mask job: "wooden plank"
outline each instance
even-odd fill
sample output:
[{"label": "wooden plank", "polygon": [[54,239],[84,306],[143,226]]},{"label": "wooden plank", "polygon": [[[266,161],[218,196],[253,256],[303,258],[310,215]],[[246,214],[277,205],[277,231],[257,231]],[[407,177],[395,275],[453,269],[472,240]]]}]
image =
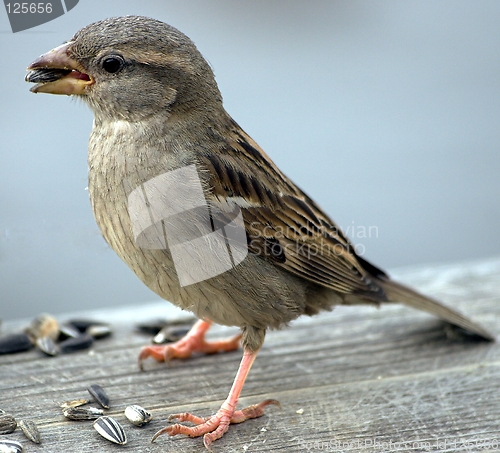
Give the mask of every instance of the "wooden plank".
[{"label": "wooden plank", "polygon": [[[229,432],[212,446],[214,451],[234,452],[271,451],[295,452],[318,451],[372,452],[393,451],[499,451],[498,420],[500,416],[500,348],[497,343],[476,342],[464,337],[429,315],[394,305],[376,309],[369,307],[339,307],[333,312],[297,320],[290,328],[269,333],[243,391],[242,405],[253,404],[265,398],[279,399],[283,408],[269,407],[265,416],[230,428]],[[239,363],[242,351],[171,362],[169,366],[147,361],[145,372],[139,372],[136,361],[138,351],[149,339],[133,330],[136,320],[160,317],[167,313],[171,317],[186,316],[163,301],[139,308],[85,313],[86,317],[112,321],[114,337],[97,342],[91,351],[49,358],[36,351],[0,356],[0,407],[16,417],[35,421],[40,427],[44,443],[36,445],[24,439],[19,429],[4,438],[23,441],[27,452],[115,452],[118,448],[140,453],[203,451],[201,439],[160,437],[155,444],[149,443],[153,433],[165,425],[170,413],[188,411],[205,416],[214,412],[225,398]],[[400,279],[462,310],[496,334],[500,333],[500,258],[462,265],[445,266],[399,272]],[[116,417],[125,427],[129,441],[123,448],[107,442],[94,431],[91,422],[71,422],[63,417],[56,402],[86,396],[86,386],[96,382],[108,390],[112,404],[109,415]],[[151,410],[155,419],[143,429],[129,425],[122,413],[128,404],[139,404]],[[215,326],[211,337],[232,335],[237,330]],[[15,331],[25,322],[6,323],[1,332]],[[62,320],[83,314],[74,313],[58,317]]]}]

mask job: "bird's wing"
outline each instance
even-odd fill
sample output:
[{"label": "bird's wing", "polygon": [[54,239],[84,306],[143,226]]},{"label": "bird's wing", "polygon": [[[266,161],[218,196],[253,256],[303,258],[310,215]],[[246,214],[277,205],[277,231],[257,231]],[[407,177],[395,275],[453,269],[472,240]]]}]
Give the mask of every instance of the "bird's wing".
[{"label": "bird's wing", "polygon": [[385,274],[355,254],[354,247],[337,226],[315,203],[286,177],[252,139],[233,121],[230,138],[225,137],[226,146],[216,151],[200,155],[200,164],[208,172],[213,200],[230,201],[241,209],[245,224],[249,251],[302,278],[344,294],[362,295],[373,300],[385,300],[383,290],[371,277]]}]

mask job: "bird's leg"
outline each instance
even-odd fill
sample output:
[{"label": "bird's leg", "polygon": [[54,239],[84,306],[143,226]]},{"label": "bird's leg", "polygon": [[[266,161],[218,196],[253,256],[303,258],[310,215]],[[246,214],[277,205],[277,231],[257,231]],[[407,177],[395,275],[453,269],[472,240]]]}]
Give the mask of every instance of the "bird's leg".
[{"label": "bird's leg", "polygon": [[168,361],[173,358],[187,358],[191,356],[193,352],[207,353],[207,354],[226,351],[231,351],[237,349],[240,343],[241,334],[229,339],[209,342],[205,340],[205,333],[210,327],[212,323],[208,321],[199,320],[193,326],[187,334],[177,342],[166,345],[151,345],[143,347],[139,355],[139,366],[142,370],[142,363],[146,358],[151,357],[158,361]]},{"label": "bird's leg", "polygon": [[182,425],[178,423],[166,427],[159,431],[152,437],[152,443],[161,435],[166,434],[173,436],[180,434],[184,434],[191,437],[196,437],[203,436],[204,445],[208,450],[212,442],[222,437],[231,423],[241,423],[248,419],[260,417],[264,414],[264,409],[267,405],[274,404],[279,406],[279,402],[271,399],[265,400],[258,404],[247,407],[241,410],[236,410],[236,406],[245,381],[249,371],[257,355],[258,351],[253,351],[245,350],[236,376],[228,396],[216,414],[207,418],[203,418],[195,416],[189,413],[183,413],[171,415],[168,420],[175,419],[179,421],[188,421],[197,425],[192,427]]}]

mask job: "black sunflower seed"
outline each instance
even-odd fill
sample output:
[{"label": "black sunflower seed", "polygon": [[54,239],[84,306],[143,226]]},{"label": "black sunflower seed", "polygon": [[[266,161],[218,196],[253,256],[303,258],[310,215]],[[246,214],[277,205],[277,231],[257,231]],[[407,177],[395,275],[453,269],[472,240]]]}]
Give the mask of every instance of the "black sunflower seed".
[{"label": "black sunflower seed", "polygon": [[33,345],[29,338],[27,334],[23,333],[16,334],[11,334],[0,338],[0,354],[4,354],[20,352],[25,351],[31,349]]},{"label": "black sunflower seed", "polygon": [[109,409],[110,405],[109,397],[101,386],[97,384],[91,384],[87,389],[90,394],[95,400],[101,406],[106,409]]},{"label": "black sunflower seed", "polygon": [[71,325],[77,329],[82,333],[85,333],[88,328],[93,325],[100,325],[105,324],[95,320],[87,319],[73,319],[69,321],[66,323]]},{"label": "black sunflower seed", "polygon": [[158,320],[153,320],[136,324],[136,328],[139,332],[144,333],[150,335],[155,335],[159,333],[161,329],[162,329],[168,325],[167,320],[161,319],[156,319]]},{"label": "black sunflower seed", "polygon": [[87,349],[92,346],[94,339],[90,335],[84,334],[76,338],[69,338],[60,343],[59,346],[62,353],[69,353],[85,349]]}]

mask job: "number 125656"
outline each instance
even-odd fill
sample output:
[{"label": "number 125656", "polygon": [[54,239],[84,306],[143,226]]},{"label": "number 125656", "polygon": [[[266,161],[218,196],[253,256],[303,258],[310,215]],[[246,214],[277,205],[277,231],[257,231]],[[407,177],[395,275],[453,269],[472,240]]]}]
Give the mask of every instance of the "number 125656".
[{"label": "number 125656", "polygon": [[7,3],[6,6],[8,14],[39,14],[48,13],[48,14],[52,13],[52,3],[47,3],[42,2],[38,3]]}]

